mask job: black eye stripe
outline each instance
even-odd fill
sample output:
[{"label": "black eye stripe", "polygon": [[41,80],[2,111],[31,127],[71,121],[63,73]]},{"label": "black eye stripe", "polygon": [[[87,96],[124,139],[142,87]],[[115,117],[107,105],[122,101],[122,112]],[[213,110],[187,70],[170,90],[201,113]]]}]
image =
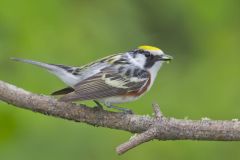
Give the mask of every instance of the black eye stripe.
[{"label": "black eye stripe", "polygon": [[145,54],[144,52],[145,57],[151,57],[153,55],[149,54],[151,53],[146,51]]},{"label": "black eye stripe", "polygon": [[159,56],[157,55],[153,56],[155,55],[152,55],[146,59],[146,62],[144,66],[146,68],[151,68],[158,60],[159,62],[158,58],[159,60]]}]

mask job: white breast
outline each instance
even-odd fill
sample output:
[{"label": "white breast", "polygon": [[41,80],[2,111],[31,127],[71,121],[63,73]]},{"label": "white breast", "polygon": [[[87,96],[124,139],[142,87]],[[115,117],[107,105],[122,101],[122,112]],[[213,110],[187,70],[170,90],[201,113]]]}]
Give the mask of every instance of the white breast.
[{"label": "white breast", "polygon": [[149,85],[148,90],[151,88],[157,76],[158,72],[161,67],[163,62],[159,61],[160,62],[156,62],[148,71],[149,71],[151,75],[151,79],[150,86]]}]

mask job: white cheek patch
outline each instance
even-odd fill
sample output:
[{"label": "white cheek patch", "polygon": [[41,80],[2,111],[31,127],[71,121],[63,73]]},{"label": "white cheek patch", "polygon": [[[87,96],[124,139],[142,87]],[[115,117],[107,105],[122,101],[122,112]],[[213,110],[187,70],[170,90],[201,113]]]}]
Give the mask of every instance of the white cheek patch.
[{"label": "white cheek patch", "polygon": [[144,55],[139,54],[134,58],[130,55],[129,54],[127,55],[130,62],[131,63],[134,65],[143,69],[146,61],[146,59]]}]

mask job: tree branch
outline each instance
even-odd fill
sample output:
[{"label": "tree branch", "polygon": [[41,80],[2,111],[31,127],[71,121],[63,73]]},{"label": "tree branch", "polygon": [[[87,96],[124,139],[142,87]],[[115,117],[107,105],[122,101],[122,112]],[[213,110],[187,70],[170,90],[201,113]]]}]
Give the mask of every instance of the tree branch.
[{"label": "tree branch", "polygon": [[40,95],[34,94],[4,82],[0,80],[0,100],[15,106],[43,114],[79,122],[83,122],[91,125],[128,131],[132,133],[139,133],[127,142],[119,146],[116,150],[118,154],[122,154],[128,150],[140,144],[154,139],[163,140],[201,140],[224,141],[240,141],[240,122],[236,120],[223,121],[219,120],[188,120],[171,118],[167,118],[163,116],[158,106],[154,104],[155,117],[135,115],[107,111],[96,107],[95,108],[91,108],[84,105],[80,105],[71,103],[61,102],[49,96]]}]

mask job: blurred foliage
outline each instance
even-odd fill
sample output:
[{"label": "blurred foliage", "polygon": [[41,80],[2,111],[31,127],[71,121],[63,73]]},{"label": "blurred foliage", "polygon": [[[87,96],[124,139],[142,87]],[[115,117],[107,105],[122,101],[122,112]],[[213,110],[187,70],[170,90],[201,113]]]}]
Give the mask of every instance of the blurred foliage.
[{"label": "blurred foliage", "polygon": [[[149,1],[125,0],[120,1],[52,0],[33,1],[29,0],[0,0],[0,79],[37,93],[47,94],[65,86],[57,78],[34,66],[9,61],[9,57],[20,57],[54,63],[59,63],[79,66],[113,53],[127,51],[143,44],[155,45],[175,58],[170,65],[164,65],[159,74],[154,86],[149,93],[136,102],[120,105],[132,109],[138,114],[152,114],[151,102],[158,101],[165,115],[180,118],[200,119],[202,117],[209,117],[213,119],[226,119],[239,118],[240,112],[240,83],[240,53],[239,49],[240,35],[240,1],[236,0],[193,1],[181,0],[160,1],[154,0]],[[164,159],[193,159],[197,160],[208,159],[214,160],[229,159],[240,159],[239,142],[210,142],[170,141],[162,142],[154,141],[143,145],[131,151],[120,157],[115,154],[114,147],[130,138],[130,134],[125,132],[103,128],[98,128],[82,124],[49,117],[12,107],[0,101],[0,159],[9,160],[32,159],[39,160],[56,159],[60,160],[71,159]]]}]

